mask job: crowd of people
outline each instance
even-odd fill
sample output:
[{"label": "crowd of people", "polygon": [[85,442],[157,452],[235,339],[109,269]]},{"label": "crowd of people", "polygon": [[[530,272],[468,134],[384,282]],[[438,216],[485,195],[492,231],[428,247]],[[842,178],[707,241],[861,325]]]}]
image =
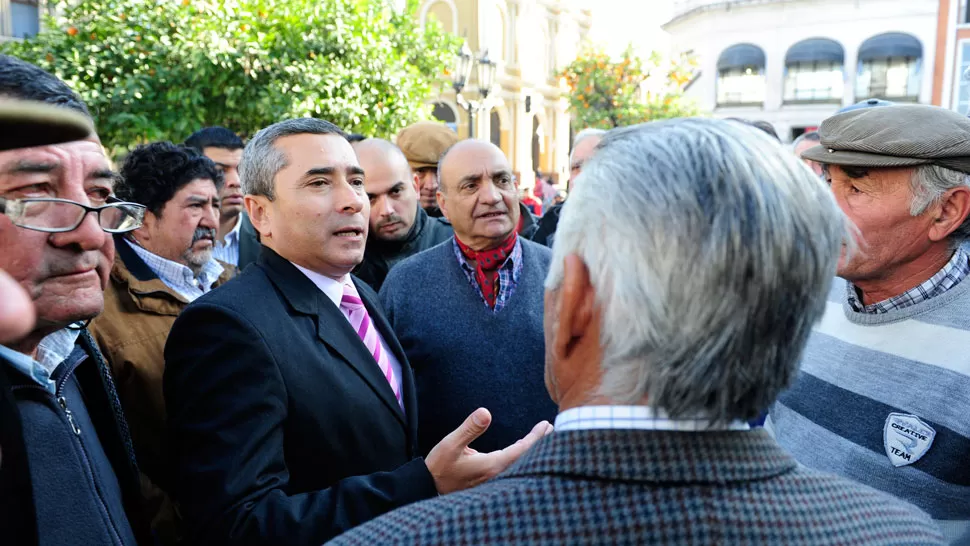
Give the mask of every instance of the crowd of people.
[{"label": "crowd of people", "polygon": [[225,127],[202,127],[182,143],[152,142],[134,147],[116,169],[105,153],[87,107],[65,82],[22,60],[0,55],[0,360],[0,536],[5,544],[67,545],[574,544],[970,544],[970,281],[970,120],[940,107],[868,101],[838,113],[788,147],[756,122],[691,118],[577,133],[571,147],[568,199],[529,204],[503,150],[484,140],[461,140],[444,124],[420,121],[389,140],[352,135],[320,118],[283,119],[244,140]]}]

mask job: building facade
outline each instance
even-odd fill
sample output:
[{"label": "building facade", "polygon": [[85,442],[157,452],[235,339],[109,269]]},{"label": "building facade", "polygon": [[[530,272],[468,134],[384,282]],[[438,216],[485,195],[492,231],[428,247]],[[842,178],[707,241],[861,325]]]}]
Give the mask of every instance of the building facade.
[{"label": "building facade", "polygon": [[965,115],[970,115],[970,11],[967,0],[939,0],[938,17],[937,54],[933,75],[934,86],[931,103],[957,111]]},{"label": "building facade", "polygon": [[[448,31],[464,37],[470,49],[477,54],[487,48],[490,60],[497,62],[495,82],[486,100],[486,107],[474,115],[472,137],[490,140],[503,149],[524,188],[533,185],[535,170],[564,182],[568,177],[568,158],[572,133],[564,90],[556,74],[576,57],[581,42],[590,30],[591,17],[586,1],[574,0],[425,0],[419,11],[421,25],[434,18]],[[467,111],[459,105],[453,90],[449,88],[434,100],[434,117],[453,125],[462,137],[469,136]],[[472,75],[461,96],[474,101],[479,99],[477,76],[472,69]]]},{"label": "building facade", "polygon": [[737,117],[769,121],[785,142],[812,128],[842,107],[872,97],[899,102],[929,103],[933,100],[939,4],[942,0],[675,0],[672,18],[663,25],[675,51],[691,51],[699,57],[700,71],[687,92],[702,108],[718,117]]},{"label": "building facade", "polygon": [[0,0],[0,41],[16,38],[23,38],[35,35],[39,32],[40,22],[40,15],[43,2],[38,0]]}]

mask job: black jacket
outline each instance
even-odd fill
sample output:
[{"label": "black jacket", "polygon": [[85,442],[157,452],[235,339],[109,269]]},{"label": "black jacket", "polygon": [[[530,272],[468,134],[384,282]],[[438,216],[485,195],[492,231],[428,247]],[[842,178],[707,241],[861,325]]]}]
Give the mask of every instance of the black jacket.
[{"label": "black jacket", "polygon": [[454,232],[452,226],[443,218],[432,218],[419,206],[415,221],[406,237],[402,240],[393,242],[383,241],[371,235],[368,240],[363,261],[354,271],[355,275],[375,290],[379,291],[389,271],[398,263],[406,258],[435,246],[452,238]]},{"label": "black jacket", "polygon": [[242,271],[248,265],[255,262],[259,255],[261,244],[259,241],[258,235],[247,214],[242,212],[242,217],[239,236],[239,257],[237,267],[238,271]]},{"label": "black jacket", "polygon": [[535,214],[534,216],[528,207],[520,202],[519,204],[522,221],[521,229],[519,230],[518,235],[523,238],[531,240],[539,226]]},{"label": "black jacket", "polygon": [[552,207],[544,214],[538,224],[537,229],[531,239],[532,241],[546,246],[551,247],[558,224],[562,207],[564,205],[560,204]]},{"label": "black jacket", "polygon": [[[78,338],[78,345],[87,356],[73,371],[73,378],[99,442],[119,486],[126,516],[136,539],[141,544],[148,545],[152,542],[140,490],[138,470],[126,423],[109,369],[90,335],[84,330]],[[31,472],[39,472],[39,468],[31,468],[24,436],[24,423],[14,388],[23,389],[24,379],[6,360],[0,356],[0,470],[0,542],[21,545],[38,544],[38,520]],[[58,500],[66,511],[71,511],[72,498],[66,497]],[[62,468],[51,468],[51,472],[66,471]],[[25,397],[28,390],[18,390]],[[77,448],[67,445],[67,451]],[[86,434],[81,426],[81,435]]]},{"label": "black jacket", "polygon": [[174,495],[185,522],[185,544],[222,544],[315,546],[386,511],[438,494],[424,460],[417,459],[417,408],[414,381],[407,359],[377,302],[376,294],[358,279],[354,281],[370,317],[402,368],[404,413],[379,367],[339,308],[297,268],[265,246],[258,260],[233,280],[192,302],[177,319],[166,343],[163,387],[168,417]]}]

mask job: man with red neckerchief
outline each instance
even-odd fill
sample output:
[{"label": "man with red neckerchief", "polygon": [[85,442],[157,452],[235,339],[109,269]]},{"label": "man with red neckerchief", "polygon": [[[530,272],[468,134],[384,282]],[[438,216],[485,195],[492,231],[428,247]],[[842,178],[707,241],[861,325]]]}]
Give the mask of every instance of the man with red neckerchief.
[{"label": "man with red neckerchief", "polygon": [[379,295],[413,370],[418,393],[419,445],[424,453],[451,431],[465,408],[488,407],[494,416],[492,426],[470,447],[486,451],[506,446],[518,439],[538,421],[553,417],[557,411],[544,388],[543,282],[551,260],[550,250],[518,236],[515,229],[520,219],[519,193],[508,161],[500,149],[487,141],[465,140],[449,148],[439,163],[440,188],[436,197],[442,212],[454,227],[455,239],[405,260],[390,272]]}]

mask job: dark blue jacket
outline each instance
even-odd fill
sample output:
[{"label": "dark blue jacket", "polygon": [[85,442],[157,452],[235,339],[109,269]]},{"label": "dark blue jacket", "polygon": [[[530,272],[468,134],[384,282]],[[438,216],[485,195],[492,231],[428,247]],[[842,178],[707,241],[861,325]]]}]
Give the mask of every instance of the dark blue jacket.
[{"label": "dark blue jacket", "polygon": [[137,469],[126,425],[109,371],[89,334],[83,330],[72,354],[51,374],[58,388],[51,393],[13,367],[6,359],[0,358],[0,505],[0,535],[4,543],[51,545],[73,544],[128,545],[151,543],[140,496]]}]

